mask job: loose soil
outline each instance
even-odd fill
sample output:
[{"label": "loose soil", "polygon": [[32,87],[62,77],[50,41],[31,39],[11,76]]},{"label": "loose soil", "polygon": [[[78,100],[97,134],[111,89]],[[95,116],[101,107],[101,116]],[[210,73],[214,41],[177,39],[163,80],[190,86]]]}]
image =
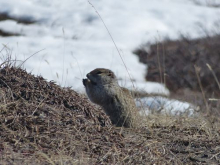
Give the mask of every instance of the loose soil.
[{"label": "loose soil", "polygon": [[49,82],[39,76],[34,76],[22,69],[10,66],[1,66],[0,74],[0,164],[220,164],[220,120],[211,115],[203,117],[200,116],[192,118],[186,117],[173,117],[158,115],[146,117],[145,126],[137,129],[126,129],[113,126],[110,121],[101,108],[91,103],[85,96],[80,94],[69,88],[62,88],[51,81]]}]

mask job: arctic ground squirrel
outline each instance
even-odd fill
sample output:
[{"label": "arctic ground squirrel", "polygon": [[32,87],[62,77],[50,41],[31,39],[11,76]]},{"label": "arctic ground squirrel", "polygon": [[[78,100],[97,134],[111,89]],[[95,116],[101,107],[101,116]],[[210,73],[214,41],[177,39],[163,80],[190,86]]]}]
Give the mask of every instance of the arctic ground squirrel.
[{"label": "arctic ground squirrel", "polygon": [[97,68],[86,75],[88,79],[83,79],[83,85],[85,86],[87,95],[92,102],[99,105],[103,108],[105,112],[110,118],[113,124],[120,127],[122,126],[127,127],[137,127],[138,118],[137,120],[138,114],[136,106],[133,98],[129,90],[125,88],[119,86],[117,79],[115,75],[111,70],[102,68]]}]

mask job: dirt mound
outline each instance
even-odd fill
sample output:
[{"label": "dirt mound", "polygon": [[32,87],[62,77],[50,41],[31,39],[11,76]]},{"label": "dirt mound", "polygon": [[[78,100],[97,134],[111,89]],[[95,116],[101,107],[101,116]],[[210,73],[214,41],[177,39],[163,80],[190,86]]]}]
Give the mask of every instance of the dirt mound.
[{"label": "dirt mound", "polygon": [[213,70],[218,79],[220,76],[220,69],[219,65],[220,57],[220,34],[213,37],[209,37],[199,39],[191,40],[186,37],[184,37],[180,40],[173,41],[167,40],[161,43],[155,44],[150,45],[149,51],[146,51],[145,45],[141,48],[134,51],[134,53],[138,55],[140,61],[148,65],[148,72],[145,78],[150,81],[164,82],[164,74],[166,74],[165,83],[169,90],[175,92],[180,89],[187,88],[193,91],[201,91],[200,85],[195,71],[195,66],[197,66],[197,70],[204,92],[210,94],[211,96],[214,92],[216,97],[220,97],[220,88],[213,75],[213,74],[207,66],[208,63]]},{"label": "dirt mound", "polygon": [[[78,155],[88,149],[89,146],[82,144],[83,140],[93,139],[95,134],[97,139],[99,139],[101,145],[103,126],[110,127],[111,123],[107,116],[103,112],[100,108],[94,106],[84,97],[74,91],[67,88],[63,89],[55,84],[54,82],[47,82],[41,77],[35,77],[29,74],[25,71],[21,69],[5,67],[0,70],[0,84],[1,100],[0,121],[1,125],[0,129],[1,135],[1,141],[0,150],[4,149],[8,144],[13,147],[13,151],[18,151],[22,154],[29,155],[35,153],[36,150],[48,153],[52,151],[60,150],[64,150],[72,156]],[[72,141],[79,143],[76,150],[72,150]],[[111,136],[111,140],[115,139],[111,131],[107,133]]]},{"label": "dirt mound", "polygon": [[[68,88],[61,88],[53,82],[47,82],[41,77],[36,77],[19,68],[9,67],[0,68],[0,160],[0,164],[147,164],[220,164],[220,142],[218,121],[213,122],[211,126],[203,120],[198,122],[197,119],[193,119],[194,124],[188,124],[189,118],[166,118],[157,116],[153,118],[149,118],[146,122],[148,129],[144,128],[134,129],[116,128],[112,126],[109,119],[100,108],[93,105],[83,96]],[[161,123],[164,118],[167,124]]]}]

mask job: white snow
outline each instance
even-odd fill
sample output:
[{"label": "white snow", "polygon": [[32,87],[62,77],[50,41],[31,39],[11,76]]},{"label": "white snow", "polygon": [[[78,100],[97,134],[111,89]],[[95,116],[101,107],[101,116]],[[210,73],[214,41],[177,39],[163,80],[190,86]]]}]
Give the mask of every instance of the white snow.
[{"label": "white snow", "polygon": [[[109,35],[96,11],[100,14],[116,43],[132,78],[136,89],[143,90],[149,93],[164,93],[168,95],[169,91],[162,85],[149,82],[145,82],[144,76],[147,69],[145,65],[141,64],[136,56],[131,52],[141,44],[148,42],[162,41],[164,37],[168,36],[173,39],[177,39],[180,34],[187,34],[192,38],[200,37],[206,34],[200,27],[204,27],[207,31],[211,32],[214,27],[215,22],[219,19],[220,12],[219,8],[214,8],[205,6],[197,5],[190,0],[120,0],[122,1],[114,0],[109,1],[105,0],[91,0],[92,6],[85,0],[55,0],[51,1],[47,0],[24,0],[20,1],[16,0],[0,0],[0,12],[4,12],[14,17],[22,17],[37,21],[37,23],[27,25],[19,24],[12,20],[0,21],[0,29],[15,33],[21,33],[23,36],[3,37],[0,38],[0,43],[5,45],[13,50],[13,56],[17,59],[23,60],[36,53],[34,56],[27,60],[24,66],[26,69],[36,75],[41,75],[49,80],[55,80],[59,84],[63,86],[72,86],[73,89],[84,93],[84,88],[82,84],[82,80],[88,72],[96,68],[104,67],[113,70],[120,80],[121,85],[129,88],[133,88],[126,69]],[[0,55],[4,55],[4,50]]]},{"label": "white snow", "polygon": [[182,102],[177,100],[169,99],[161,97],[157,96],[159,97],[147,97],[139,99],[136,99],[136,105],[140,110],[140,114],[143,115],[148,115],[152,113],[160,113],[168,115],[184,115],[191,116],[195,115],[198,108],[193,105],[186,102]]},{"label": "white snow", "polygon": [[192,0],[192,2],[197,3],[195,4],[206,6],[215,7],[220,5],[220,1],[218,0]]}]

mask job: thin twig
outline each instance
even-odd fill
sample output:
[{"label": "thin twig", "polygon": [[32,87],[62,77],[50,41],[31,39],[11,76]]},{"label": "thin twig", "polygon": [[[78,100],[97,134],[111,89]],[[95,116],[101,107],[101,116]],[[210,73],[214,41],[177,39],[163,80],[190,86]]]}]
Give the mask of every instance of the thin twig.
[{"label": "thin twig", "polygon": [[46,97],[43,99],[42,100],[37,106],[33,112],[32,115],[33,117],[34,114],[43,102],[46,98],[47,100],[47,97]]},{"label": "thin twig", "polygon": [[33,56],[42,51],[46,49],[47,48],[45,48],[41,50],[36,52],[24,60],[18,67],[19,68],[29,59]]},{"label": "thin twig", "polygon": [[219,90],[220,88],[220,84],[216,75],[213,70],[211,66],[207,63],[208,64],[206,64],[209,69],[212,73],[214,77],[216,82],[218,84]]},{"label": "thin twig", "polygon": [[[160,82],[163,83],[163,77],[162,79],[163,74],[162,76],[162,70],[160,62],[160,57],[159,53],[160,55],[159,50],[159,43],[157,39],[156,38],[157,48],[157,58],[158,64],[160,75]],[[158,35],[159,35],[159,34],[158,33]]]},{"label": "thin twig", "polygon": [[11,95],[13,102],[14,100],[13,94],[12,90],[7,84],[4,80],[0,79],[0,81],[1,81],[9,88]]},{"label": "thin twig", "polygon": [[101,16],[94,6],[89,0],[88,2],[94,9],[97,14],[101,20],[109,35],[114,44],[115,47],[123,63],[123,64],[125,67],[130,79],[134,89],[135,87],[130,74],[126,65],[118,48],[110,32]]},{"label": "thin twig", "polygon": [[199,72],[199,68],[195,65],[194,66],[196,74],[199,84],[202,94],[206,107],[208,112],[209,112],[209,108],[207,100],[206,100],[204,91],[202,85],[198,72]]},{"label": "thin twig", "polygon": [[163,53],[163,70],[164,82],[163,82],[166,87],[166,72],[165,59],[166,55],[165,57],[165,52],[164,43],[162,43]]},{"label": "thin twig", "polygon": [[72,57],[76,60],[77,65],[80,72],[81,78],[83,78],[83,77],[80,66],[77,59],[74,57],[72,51],[71,53]]},{"label": "thin twig", "polygon": [[[62,69],[62,79],[61,84],[63,84],[64,72],[64,67],[65,53],[65,32],[63,27],[62,29],[64,42],[63,52],[64,54],[63,55],[63,59],[62,64],[63,62]],[[64,85],[65,87],[65,84]]]}]

